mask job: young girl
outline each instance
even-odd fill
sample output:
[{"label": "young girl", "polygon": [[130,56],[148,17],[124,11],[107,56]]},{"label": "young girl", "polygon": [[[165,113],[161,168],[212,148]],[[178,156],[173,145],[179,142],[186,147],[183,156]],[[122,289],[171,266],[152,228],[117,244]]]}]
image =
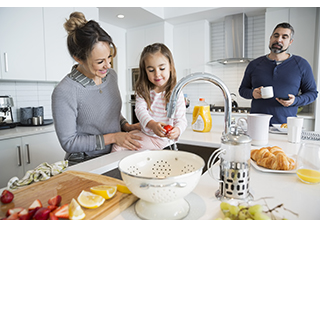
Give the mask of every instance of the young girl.
[{"label": "young girl", "polygon": [[[187,127],[186,110],[183,94],[179,95],[173,121],[173,128],[168,133],[164,127],[168,125],[172,119],[167,118],[167,113],[166,108],[173,90],[176,84],[176,73],[174,65],[173,57],[169,49],[164,44],[158,43],[146,46],[143,50],[140,58],[139,69],[139,77],[136,86],[136,104],[135,109],[136,115],[141,125],[141,131],[133,131],[134,134],[141,136],[142,140],[138,142],[143,146],[138,150],[155,149],[162,149],[168,145],[170,140],[176,140]],[[114,145],[112,151],[124,150],[125,148]]]}]

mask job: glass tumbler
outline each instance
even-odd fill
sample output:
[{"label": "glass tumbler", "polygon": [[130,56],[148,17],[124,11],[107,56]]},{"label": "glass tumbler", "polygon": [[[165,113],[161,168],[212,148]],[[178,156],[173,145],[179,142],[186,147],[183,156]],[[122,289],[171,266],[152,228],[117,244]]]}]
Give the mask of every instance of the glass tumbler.
[{"label": "glass tumbler", "polygon": [[320,182],[320,145],[312,143],[302,143],[299,150],[297,158],[297,164],[296,173],[301,181],[307,184],[316,184]]}]

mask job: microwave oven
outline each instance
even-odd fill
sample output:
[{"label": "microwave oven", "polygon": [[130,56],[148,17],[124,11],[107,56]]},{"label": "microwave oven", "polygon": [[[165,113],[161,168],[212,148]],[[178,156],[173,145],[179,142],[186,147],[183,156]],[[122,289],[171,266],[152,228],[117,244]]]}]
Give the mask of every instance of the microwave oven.
[{"label": "microwave oven", "polygon": [[131,68],[131,72],[130,76],[131,80],[131,91],[135,91],[136,89],[135,90],[136,83],[138,79],[139,75],[139,68]]}]

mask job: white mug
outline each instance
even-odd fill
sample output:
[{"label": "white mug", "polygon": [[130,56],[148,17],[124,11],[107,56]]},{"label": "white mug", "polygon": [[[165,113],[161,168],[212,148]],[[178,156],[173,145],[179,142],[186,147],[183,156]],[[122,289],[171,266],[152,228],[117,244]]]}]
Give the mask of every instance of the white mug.
[{"label": "white mug", "polygon": [[303,124],[303,118],[299,117],[287,117],[288,137],[288,141],[292,143],[300,143],[301,139],[302,128]]},{"label": "white mug", "polygon": [[272,86],[268,86],[266,87],[262,87],[261,90],[261,95],[263,99],[265,99],[272,98],[274,95],[273,88]]},{"label": "white mug", "polygon": [[[260,114],[254,113],[256,114],[249,114],[248,113],[247,118],[239,118],[238,121],[238,125],[240,125],[246,132],[246,134],[250,136],[252,140],[251,144],[254,145],[267,145],[268,143],[269,131],[269,125],[270,119],[274,116],[267,114]],[[247,129],[245,129],[244,124],[243,126],[244,121],[246,123]]]}]

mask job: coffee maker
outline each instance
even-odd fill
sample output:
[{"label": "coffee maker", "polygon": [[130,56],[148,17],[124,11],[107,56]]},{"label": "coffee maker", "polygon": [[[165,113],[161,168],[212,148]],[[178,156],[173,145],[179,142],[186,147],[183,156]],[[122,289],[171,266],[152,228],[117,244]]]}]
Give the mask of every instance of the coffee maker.
[{"label": "coffee maker", "polygon": [[12,112],[12,108],[14,105],[13,98],[10,96],[0,96],[0,127],[11,127],[16,125],[13,120]]}]

